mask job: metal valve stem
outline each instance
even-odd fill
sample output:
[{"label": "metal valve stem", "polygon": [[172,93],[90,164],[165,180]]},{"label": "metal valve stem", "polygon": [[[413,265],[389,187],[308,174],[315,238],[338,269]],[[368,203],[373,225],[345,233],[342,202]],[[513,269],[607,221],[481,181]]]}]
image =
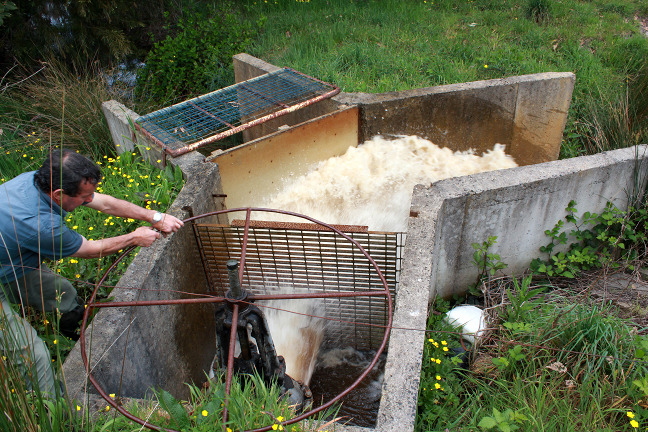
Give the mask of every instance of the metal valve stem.
[{"label": "metal valve stem", "polygon": [[245,297],[245,295],[241,287],[238,268],[239,268],[239,261],[232,259],[226,262],[228,273],[229,285],[231,296],[234,300],[239,300]]}]

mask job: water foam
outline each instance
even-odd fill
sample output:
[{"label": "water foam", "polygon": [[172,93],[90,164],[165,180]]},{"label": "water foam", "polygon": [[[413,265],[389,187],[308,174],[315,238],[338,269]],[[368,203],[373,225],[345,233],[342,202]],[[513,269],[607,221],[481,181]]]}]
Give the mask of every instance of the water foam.
[{"label": "water foam", "polygon": [[[499,144],[479,157],[473,151],[455,152],[447,148],[441,148],[429,141],[415,136],[404,136],[392,140],[376,137],[355,148],[351,147],[344,155],[320,162],[305,175],[292,179],[289,174],[285,177],[283,189],[264,203],[264,207],[287,210],[306,215],[330,224],[367,225],[371,231],[406,232],[413,187],[417,184],[428,184],[443,179],[499,169],[517,167],[513,158],[505,153],[503,145]],[[267,213],[256,217],[266,220],[295,220],[279,214]]]},{"label": "water foam", "polygon": [[[322,299],[290,299],[266,302],[263,310],[277,355],[283,356],[286,364],[286,373],[294,379],[308,385],[314,371],[318,353],[324,336],[325,320],[315,317],[324,316]],[[283,287],[282,292],[290,292]]]}]

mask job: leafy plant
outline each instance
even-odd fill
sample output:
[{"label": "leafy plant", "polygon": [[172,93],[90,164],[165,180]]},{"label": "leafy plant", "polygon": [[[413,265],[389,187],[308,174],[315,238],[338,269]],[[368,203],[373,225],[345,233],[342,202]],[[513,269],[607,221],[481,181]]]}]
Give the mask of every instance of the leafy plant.
[{"label": "leafy plant", "polygon": [[503,371],[508,369],[510,366],[515,364],[525,358],[525,356],[522,352],[522,345],[516,345],[516,346],[508,350],[506,357],[498,357],[492,359],[493,364]]},{"label": "leafy plant", "polygon": [[[539,250],[548,255],[548,259],[544,260],[537,258],[530,263],[530,268],[533,273],[549,276],[558,276],[573,278],[582,271],[608,266],[613,269],[620,268],[622,264],[630,270],[634,269],[634,261],[639,256],[637,250],[629,246],[633,244],[642,244],[646,239],[645,225],[648,220],[648,214],[645,208],[636,209],[631,206],[628,211],[620,210],[608,202],[601,214],[586,212],[581,216],[577,215],[576,201],[571,200],[566,208],[565,220],[559,220],[552,229],[544,231],[551,241]],[[573,228],[567,230],[565,221]]]},{"label": "leafy plant", "polygon": [[243,20],[236,8],[226,2],[218,6],[219,10],[207,10],[190,14],[178,22],[177,28],[173,29],[175,34],[156,44],[146,57],[145,66],[139,70],[136,91],[136,95],[141,98],[153,100],[165,105],[169,101],[205,93],[233,84],[233,70],[231,64],[231,56],[245,50],[264,23],[262,16],[255,22]]},{"label": "leafy plant", "polygon": [[[428,337],[425,341],[418,400],[419,412],[417,419],[417,430],[430,430],[435,429],[435,425],[444,424],[448,410],[458,409],[462,403],[459,396],[463,391],[464,359],[467,359],[468,353],[463,350],[460,340],[460,335],[443,318],[444,314],[440,314],[431,314],[428,320],[428,327],[434,337]],[[445,312],[449,309],[448,303],[441,299],[437,299],[434,304],[437,310]]]},{"label": "leafy plant", "polygon": [[645,359],[648,355],[648,336],[644,335],[637,335],[635,341],[637,347],[635,353],[635,357],[638,359]]},{"label": "leafy plant", "polygon": [[527,314],[532,310],[542,304],[542,299],[537,299],[533,300],[533,298],[544,292],[545,288],[531,288],[532,275],[531,277],[530,275],[523,278],[520,284],[516,278],[511,278],[514,285],[514,291],[512,291],[507,287],[505,289],[508,300],[511,304],[506,309],[506,320],[514,322],[525,321],[527,318]]},{"label": "leafy plant", "polygon": [[11,1],[5,1],[7,0],[0,2],[0,26],[2,26],[4,22],[5,19],[11,15],[11,11],[17,10],[17,6]]},{"label": "leafy plant", "polygon": [[[222,416],[225,403],[224,379],[220,377],[209,381],[208,385],[201,388],[189,384],[190,396],[189,401],[180,401],[164,390],[157,390],[155,394],[162,410],[153,416],[152,423],[166,428],[170,427],[189,432],[205,432],[222,429],[225,425],[228,430],[250,430],[271,425],[274,430],[284,430],[283,422],[296,416],[294,408],[287,399],[281,396],[281,388],[274,383],[268,384],[257,374],[251,375],[237,375],[233,377],[230,395],[227,401],[229,417],[228,423],[223,425]],[[336,413],[336,409],[330,409],[313,419],[292,425],[290,430],[299,431],[312,431],[323,423],[325,418],[329,418]]]},{"label": "leafy plant", "polygon": [[636,380],[632,381],[633,385],[637,387],[643,393],[644,397],[648,398],[648,376],[645,376],[641,378]]},{"label": "leafy plant", "polygon": [[505,268],[508,266],[501,261],[500,255],[489,251],[490,248],[496,243],[497,237],[495,236],[489,236],[488,239],[481,244],[477,243],[473,243],[472,246],[475,250],[473,254],[473,263],[477,266],[478,272],[477,280],[470,288],[471,294],[480,294],[478,287],[480,286],[483,281],[495,275],[497,271]]},{"label": "leafy plant", "polygon": [[484,416],[477,426],[485,430],[496,428],[500,431],[505,432],[513,431],[519,429],[521,424],[528,420],[526,416],[518,411],[514,411],[508,407],[503,413],[493,407],[493,416]]}]

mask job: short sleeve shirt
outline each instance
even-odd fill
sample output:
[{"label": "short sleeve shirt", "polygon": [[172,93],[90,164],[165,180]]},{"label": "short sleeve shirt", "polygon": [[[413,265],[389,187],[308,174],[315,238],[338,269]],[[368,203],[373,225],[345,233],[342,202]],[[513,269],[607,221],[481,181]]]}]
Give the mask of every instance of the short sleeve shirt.
[{"label": "short sleeve shirt", "polygon": [[65,225],[66,212],[37,187],[34,182],[35,170],[20,175],[0,186],[0,283],[10,282],[23,275],[38,268],[43,259],[47,258],[57,260],[71,255],[78,251],[83,241],[82,236]]}]

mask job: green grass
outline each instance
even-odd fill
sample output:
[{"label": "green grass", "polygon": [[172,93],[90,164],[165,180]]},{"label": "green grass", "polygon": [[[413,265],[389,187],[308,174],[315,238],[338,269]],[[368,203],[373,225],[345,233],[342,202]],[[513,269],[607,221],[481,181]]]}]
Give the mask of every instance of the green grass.
[{"label": "green grass", "polygon": [[[648,39],[640,35],[635,15],[647,15],[646,7],[638,0],[619,2],[604,0],[581,2],[576,0],[519,2],[503,0],[456,2],[448,1],[406,1],[342,0],[303,2],[285,1],[251,2],[252,10],[267,16],[264,32],[250,50],[251,54],[278,66],[288,66],[337,85],[347,92],[385,92],[543,72],[574,72],[577,78],[562,157],[573,156],[590,152],[575,125],[591,118],[592,104],[603,98],[615,101],[624,91],[627,79],[639,74],[648,55]],[[547,16],[538,21],[528,12],[536,3],[549,5]]]},{"label": "green grass", "polygon": [[[526,300],[530,306],[522,319],[509,322],[511,304],[503,300],[497,309],[496,328],[478,349],[470,372],[460,369],[449,355],[439,355],[439,348],[433,345],[442,337],[449,342],[449,348],[457,347],[456,337],[447,334],[436,336],[434,331],[449,331],[448,327],[441,320],[442,315],[433,314],[430,319],[431,339],[426,343],[422,373],[417,431],[438,430],[467,430],[477,427],[485,417],[493,417],[494,410],[502,412],[508,409],[524,416],[525,420],[508,423],[525,431],[578,431],[585,430],[612,431],[633,430],[626,412],[631,412],[642,426],[648,424],[647,393],[642,393],[634,381],[648,378],[648,363],[642,348],[647,336],[637,336],[635,325],[616,316],[613,308],[604,304],[579,304],[557,295],[545,294]],[[435,303],[435,309],[443,313],[449,305],[443,301]],[[443,386],[440,390],[429,386],[438,382]],[[509,287],[516,293],[515,285]]]}]

